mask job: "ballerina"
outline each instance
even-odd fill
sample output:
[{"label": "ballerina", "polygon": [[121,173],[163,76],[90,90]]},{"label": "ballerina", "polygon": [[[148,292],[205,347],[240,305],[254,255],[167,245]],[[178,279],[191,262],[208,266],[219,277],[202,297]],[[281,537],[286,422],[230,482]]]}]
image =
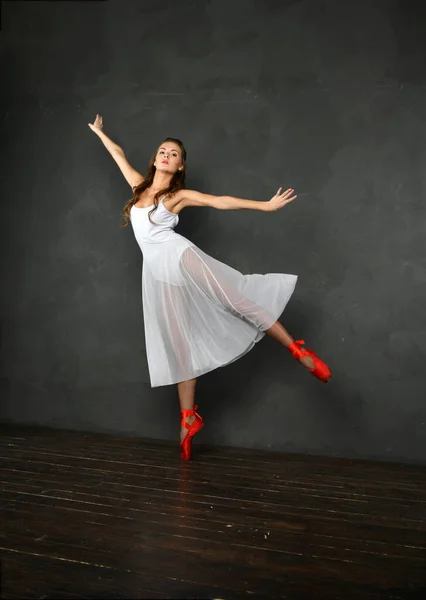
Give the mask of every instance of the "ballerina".
[{"label": "ballerina", "polygon": [[187,207],[210,207],[221,210],[247,209],[276,212],[297,198],[292,188],[283,191],[281,187],[269,201],[255,201],[226,196],[216,196],[185,188],[186,151],[181,141],[174,138],[165,138],[152,157],[146,175],[142,175],[129,164],[122,148],[113,142],[103,131],[103,118],[97,114],[94,122],[87,125],[97,134],[117,164],[133,192],[133,196],[126,204],[123,211],[124,227],[130,222],[143,255],[142,282],[142,298],[146,348],[151,387],[177,384],[181,413],[180,453],[183,460],[191,460],[192,440],[204,425],[202,417],[196,412],[195,393],[197,378],[203,374],[233,362],[248,352],[266,334],[277,340],[305,367],[321,381],[326,382],[331,378],[331,370],[313,351],[303,347],[305,343],[302,339],[295,341],[278,320],[293,292],[298,276],[279,273],[245,275],[208,255],[190,241],[174,231],[181,211]]}]

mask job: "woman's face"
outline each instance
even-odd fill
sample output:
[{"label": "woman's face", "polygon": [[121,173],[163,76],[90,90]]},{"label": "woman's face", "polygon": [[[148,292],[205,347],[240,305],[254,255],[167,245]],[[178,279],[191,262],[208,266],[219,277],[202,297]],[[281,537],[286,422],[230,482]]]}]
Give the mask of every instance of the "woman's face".
[{"label": "woman's face", "polygon": [[178,170],[182,170],[183,168],[181,151],[178,145],[173,142],[164,142],[159,148],[156,155],[154,165],[157,171],[162,171],[173,175]]}]

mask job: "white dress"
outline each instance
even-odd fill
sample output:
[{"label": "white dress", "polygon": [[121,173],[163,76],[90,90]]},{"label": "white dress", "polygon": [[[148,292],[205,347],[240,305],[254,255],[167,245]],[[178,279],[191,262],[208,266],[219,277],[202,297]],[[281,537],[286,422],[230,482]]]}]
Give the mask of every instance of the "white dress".
[{"label": "white dress", "polygon": [[151,387],[164,386],[191,379],[230,363],[247,353],[265,334],[282,313],[294,290],[298,276],[286,274],[253,274],[245,275],[208,255],[187,239],[173,231],[179,220],[179,216],[167,210],[162,198],[151,218],[155,225],[150,222],[148,216],[153,206],[143,208],[131,207],[130,218],[134,233],[143,255],[142,282],[142,295],[146,348]]}]

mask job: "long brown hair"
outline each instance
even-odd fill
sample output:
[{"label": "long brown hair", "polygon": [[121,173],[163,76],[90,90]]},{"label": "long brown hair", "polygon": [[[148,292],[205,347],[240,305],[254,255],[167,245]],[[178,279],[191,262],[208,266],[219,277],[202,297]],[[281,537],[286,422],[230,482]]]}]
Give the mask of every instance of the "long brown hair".
[{"label": "long brown hair", "polygon": [[[152,224],[151,216],[158,207],[159,199],[166,195],[173,195],[179,190],[185,187],[186,158],[187,154],[184,145],[179,139],[168,137],[161,142],[172,142],[179,146],[182,156],[182,170],[178,170],[173,176],[168,187],[158,191],[154,197],[154,208],[147,214]],[[147,172],[142,183],[133,188],[133,197],[126,204],[123,210],[123,215],[125,222],[121,227],[126,227],[130,221],[130,209],[135,204],[142,193],[152,185],[156,170],[154,164],[157,152],[156,150],[150,161]]]}]

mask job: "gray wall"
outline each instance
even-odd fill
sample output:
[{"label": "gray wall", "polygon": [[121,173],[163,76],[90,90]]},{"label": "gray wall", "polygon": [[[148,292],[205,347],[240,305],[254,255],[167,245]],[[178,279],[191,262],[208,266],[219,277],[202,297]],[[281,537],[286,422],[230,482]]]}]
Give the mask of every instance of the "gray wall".
[{"label": "gray wall", "polygon": [[200,378],[197,398],[207,426],[199,436],[200,442],[311,453],[426,461],[426,344],[425,275],[426,44],[424,3],[393,0],[304,0],[244,0],[114,1],[104,2],[3,2],[1,49],[4,89],[2,116],[2,253],[3,257],[1,419],[5,421],[134,434],[155,438],[178,439],[179,417],[176,386],[150,389],[144,346],[140,282],[142,257],[130,229],[120,229],[120,211],[131,192],[115,164],[87,124],[98,112],[103,115],[106,133],[123,146],[133,166],[143,171],[152,152],[165,135],[177,136],[185,142],[189,155],[189,186],[208,192],[267,200],[280,185],[297,189],[299,200],[275,215],[246,211],[184,210],[178,230],[215,257],[246,273],[286,272],[300,275],[296,291],[281,320],[294,336],[301,337],[333,366],[334,378],[327,386],[317,381],[268,337],[240,361]]}]

